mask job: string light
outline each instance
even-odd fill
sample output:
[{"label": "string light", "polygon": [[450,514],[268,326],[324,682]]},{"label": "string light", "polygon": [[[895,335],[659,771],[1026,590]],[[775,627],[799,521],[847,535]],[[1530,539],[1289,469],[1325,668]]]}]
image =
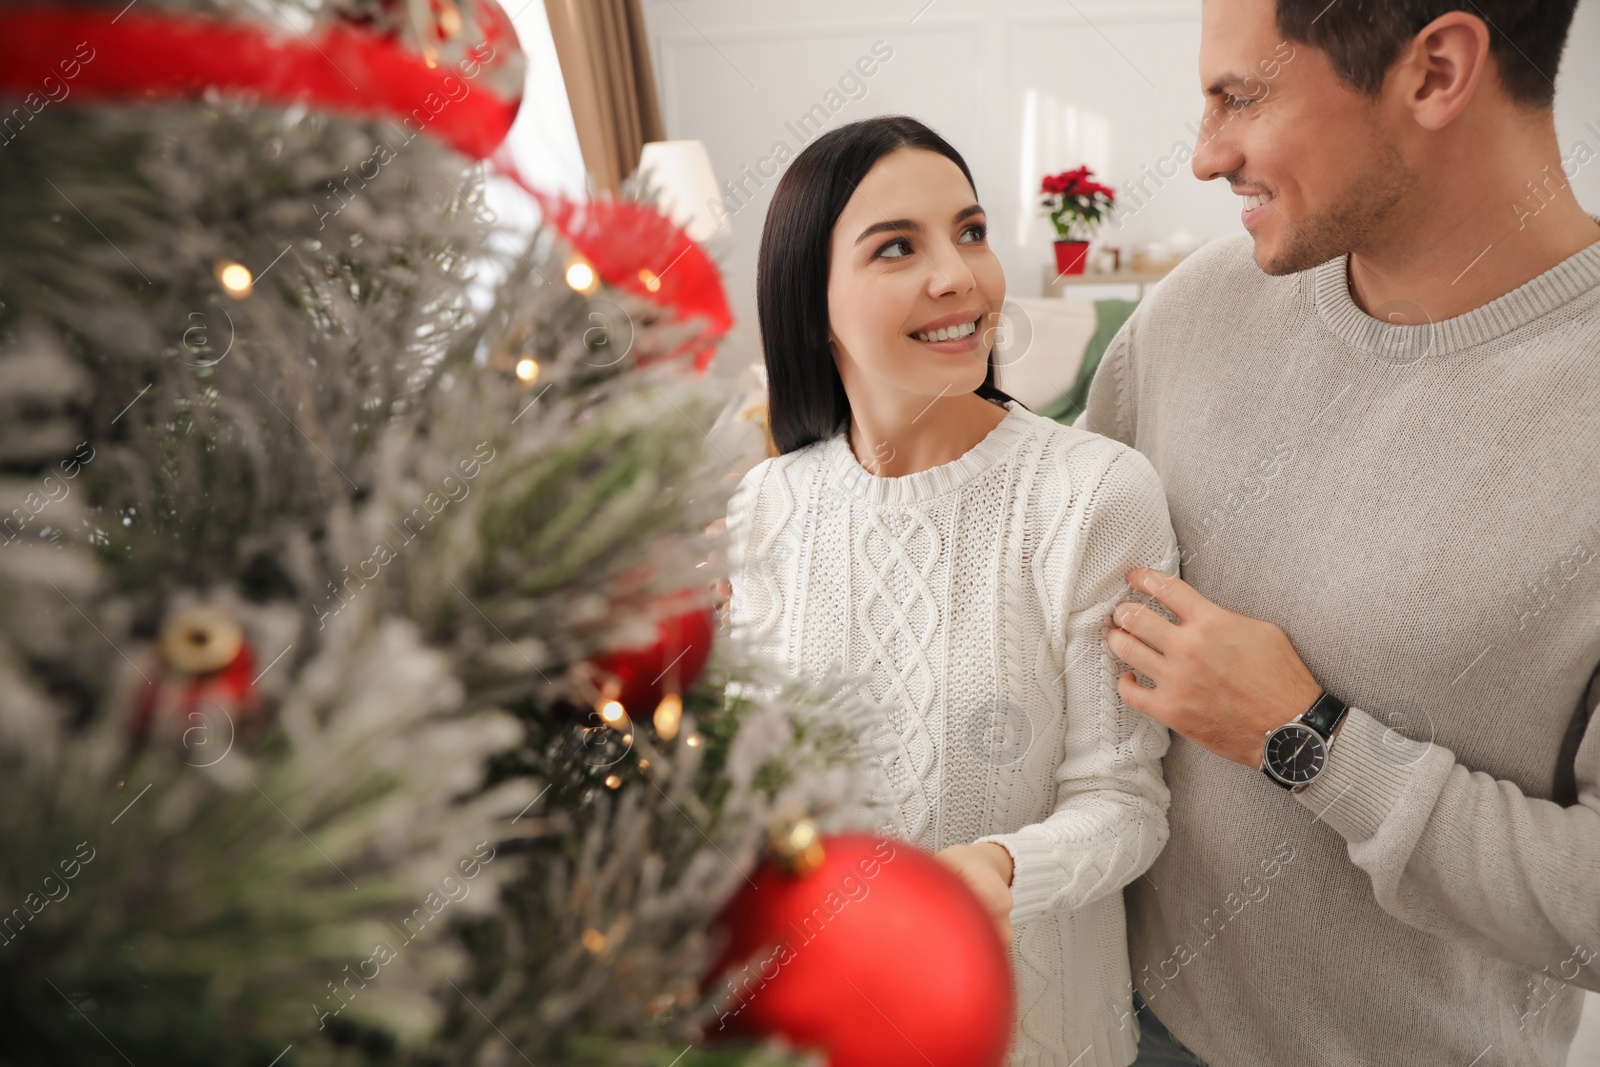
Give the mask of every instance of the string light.
[{"label": "string light", "polygon": [[447,39],[453,39],[460,34],[462,27],[461,17],[455,5],[447,2],[439,13],[439,26],[445,35]]},{"label": "string light", "polygon": [[647,268],[641,268],[638,272],[638,277],[644,285],[647,290],[653,293],[659,291],[662,283],[659,277]]},{"label": "string light", "polygon": [[615,774],[611,774],[606,777],[604,781],[606,786],[612,789],[616,789],[620,787],[621,783],[620,777]]},{"label": "string light", "polygon": [[585,261],[575,257],[569,264],[565,273],[565,279],[570,288],[578,292],[587,294],[593,292],[598,286],[598,278],[592,267]]},{"label": "string light", "polygon": [[238,299],[248,297],[253,292],[253,276],[249,269],[236,261],[221,259],[214,264],[214,273],[219,283],[228,294]]},{"label": "string light", "polygon": [[515,364],[515,371],[516,377],[523,382],[531,383],[537,379],[541,368],[537,361],[529,357],[524,357]]},{"label": "string light", "polygon": [[609,699],[604,702],[599,710],[599,716],[606,724],[615,727],[622,723],[627,721],[628,717],[625,709],[621,703],[614,699]]},{"label": "string light", "polygon": [[662,698],[654,712],[653,721],[658,734],[665,741],[670,741],[677,736],[682,716],[682,701],[678,694],[669,692]]},{"label": "string light", "polygon": [[690,747],[699,747],[701,740],[700,735],[696,734],[686,738],[686,744]]}]

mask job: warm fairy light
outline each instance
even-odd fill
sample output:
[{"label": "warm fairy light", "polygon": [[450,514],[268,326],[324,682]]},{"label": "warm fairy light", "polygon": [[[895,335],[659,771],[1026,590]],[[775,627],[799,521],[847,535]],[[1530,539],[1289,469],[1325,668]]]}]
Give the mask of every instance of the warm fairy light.
[{"label": "warm fairy light", "polygon": [[424,56],[425,64],[428,68],[432,69],[437,67],[437,59],[435,50],[430,47],[424,49]]},{"label": "warm fairy light", "polygon": [[622,735],[622,742],[625,744],[632,744],[633,740],[633,736],[631,732],[627,732]]},{"label": "warm fairy light", "polygon": [[576,258],[568,265],[565,275],[565,279],[570,288],[581,293],[591,293],[597,286],[598,279],[593,269],[587,262]]},{"label": "warm fairy light", "polygon": [[616,774],[612,774],[607,776],[604,780],[606,786],[612,789],[616,789],[620,787],[621,783],[620,777]]},{"label": "warm fairy light", "polygon": [[457,8],[452,4],[446,3],[439,14],[439,27],[448,39],[452,39],[460,34],[462,27],[461,17]]},{"label": "warm fairy light", "polygon": [[682,699],[677,693],[666,693],[654,711],[653,721],[657,732],[663,740],[669,741],[676,737],[682,717]]},{"label": "warm fairy light", "polygon": [[638,272],[638,276],[648,291],[653,293],[658,291],[661,287],[661,281],[659,277],[647,268],[641,268]]},{"label": "warm fairy light", "polygon": [[605,701],[599,711],[600,718],[607,724],[614,727],[626,721],[628,717],[622,704],[614,699]]},{"label": "warm fairy light", "polygon": [[639,761],[638,766],[641,772],[648,771],[650,765],[648,759],[641,758]]},{"label": "warm fairy light", "polygon": [[253,277],[249,269],[239,263],[229,260],[218,260],[214,267],[216,278],[228,294],[236,298],[242,299],[249,296],[253,289]]},{"label": "warm fairy light", "polygon": [[691,747],[699,747],[701,740],[699,735],[695,734],[686,738],[686,744]]},{"label": "warm fairy light", "polygon": [[540,369],[539,363],[531,358],[525,357],[517,362],[515,366],[516,377],[523,382],[532,383],[538,376]]},{"label": "warm fairy light", "polygon": [[600,930],[590,927],[581,934],[581,942],[586,950],[595,955],[601,954],[606,946],[606,937]]}]

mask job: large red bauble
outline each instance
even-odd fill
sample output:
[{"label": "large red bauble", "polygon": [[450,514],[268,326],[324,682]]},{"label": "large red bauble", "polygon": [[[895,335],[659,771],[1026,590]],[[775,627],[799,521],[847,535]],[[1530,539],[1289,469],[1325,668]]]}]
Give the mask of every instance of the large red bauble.
[{"label": "large red bauble", "polygon": [[605,679],[619,687],[615,697],[632,717],[648,717],[667,691],[683,693],[691,686],[705,665],[711,649],[716,622],[714,613],[708,606],[663,617],[657,624],[655,641],[644,647],[609,651],[589,661]]},{"label": "large red bauble", "polygon": [[782,1035],[795,1046],[824,1049],[831,1067],[995,1067],[1003,1062],[1013,1025],[1014,991],[1006,952],[992,919],[956,874],[934,857],[910,844],[859,834],[825,837],[822,865],[803,875],[788,875],[774,859],[764,863],[717,920],[730,940],[708,976],[719,1015],[707,1025],[708,1037]]}]

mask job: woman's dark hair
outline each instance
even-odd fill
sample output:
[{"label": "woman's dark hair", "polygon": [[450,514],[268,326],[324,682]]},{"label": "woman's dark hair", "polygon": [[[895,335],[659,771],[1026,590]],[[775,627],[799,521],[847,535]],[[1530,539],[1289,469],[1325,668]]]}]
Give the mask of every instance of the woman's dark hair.
[{"label": "woman's dark hair", "polygon": [[[828,280],[830,239],[835,224],[858,185],[880,158],[903,147],[934,151],[955,163],[976,193],[971,173],[958,151],[925,124],[905,116],[882,116],[855,122],[823,134],[796,157],[776,187],[766,218],[757,265],[758,316],[768,382],[770,431],[779,453],[788,453],[835,434],[850,415],[850,406],[829,346]],[[975,394],[1002,402],[1012,399],[996,387],[994,353],[991,348],[984,382]]]}]

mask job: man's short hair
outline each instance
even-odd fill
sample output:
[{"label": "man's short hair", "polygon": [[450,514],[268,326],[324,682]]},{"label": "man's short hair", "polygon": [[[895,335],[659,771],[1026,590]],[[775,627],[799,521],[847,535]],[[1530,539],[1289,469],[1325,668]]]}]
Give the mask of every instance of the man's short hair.
[{"label": "man's short hair", "polygon": [[1304,42],[1326,53],[1337,76],[1356,89],[1374,97],[1381,91],[1384,77],[1404,46],[1425,26],[1448,11],[1461,10],[1482,19],[1489,29],[1492,53],[1506,94],[1517,104],[1544,109],[1553,104],[1556,74],[1578,0],[1331,0],[1275,0],[1279,30],[1289,39]]}]

